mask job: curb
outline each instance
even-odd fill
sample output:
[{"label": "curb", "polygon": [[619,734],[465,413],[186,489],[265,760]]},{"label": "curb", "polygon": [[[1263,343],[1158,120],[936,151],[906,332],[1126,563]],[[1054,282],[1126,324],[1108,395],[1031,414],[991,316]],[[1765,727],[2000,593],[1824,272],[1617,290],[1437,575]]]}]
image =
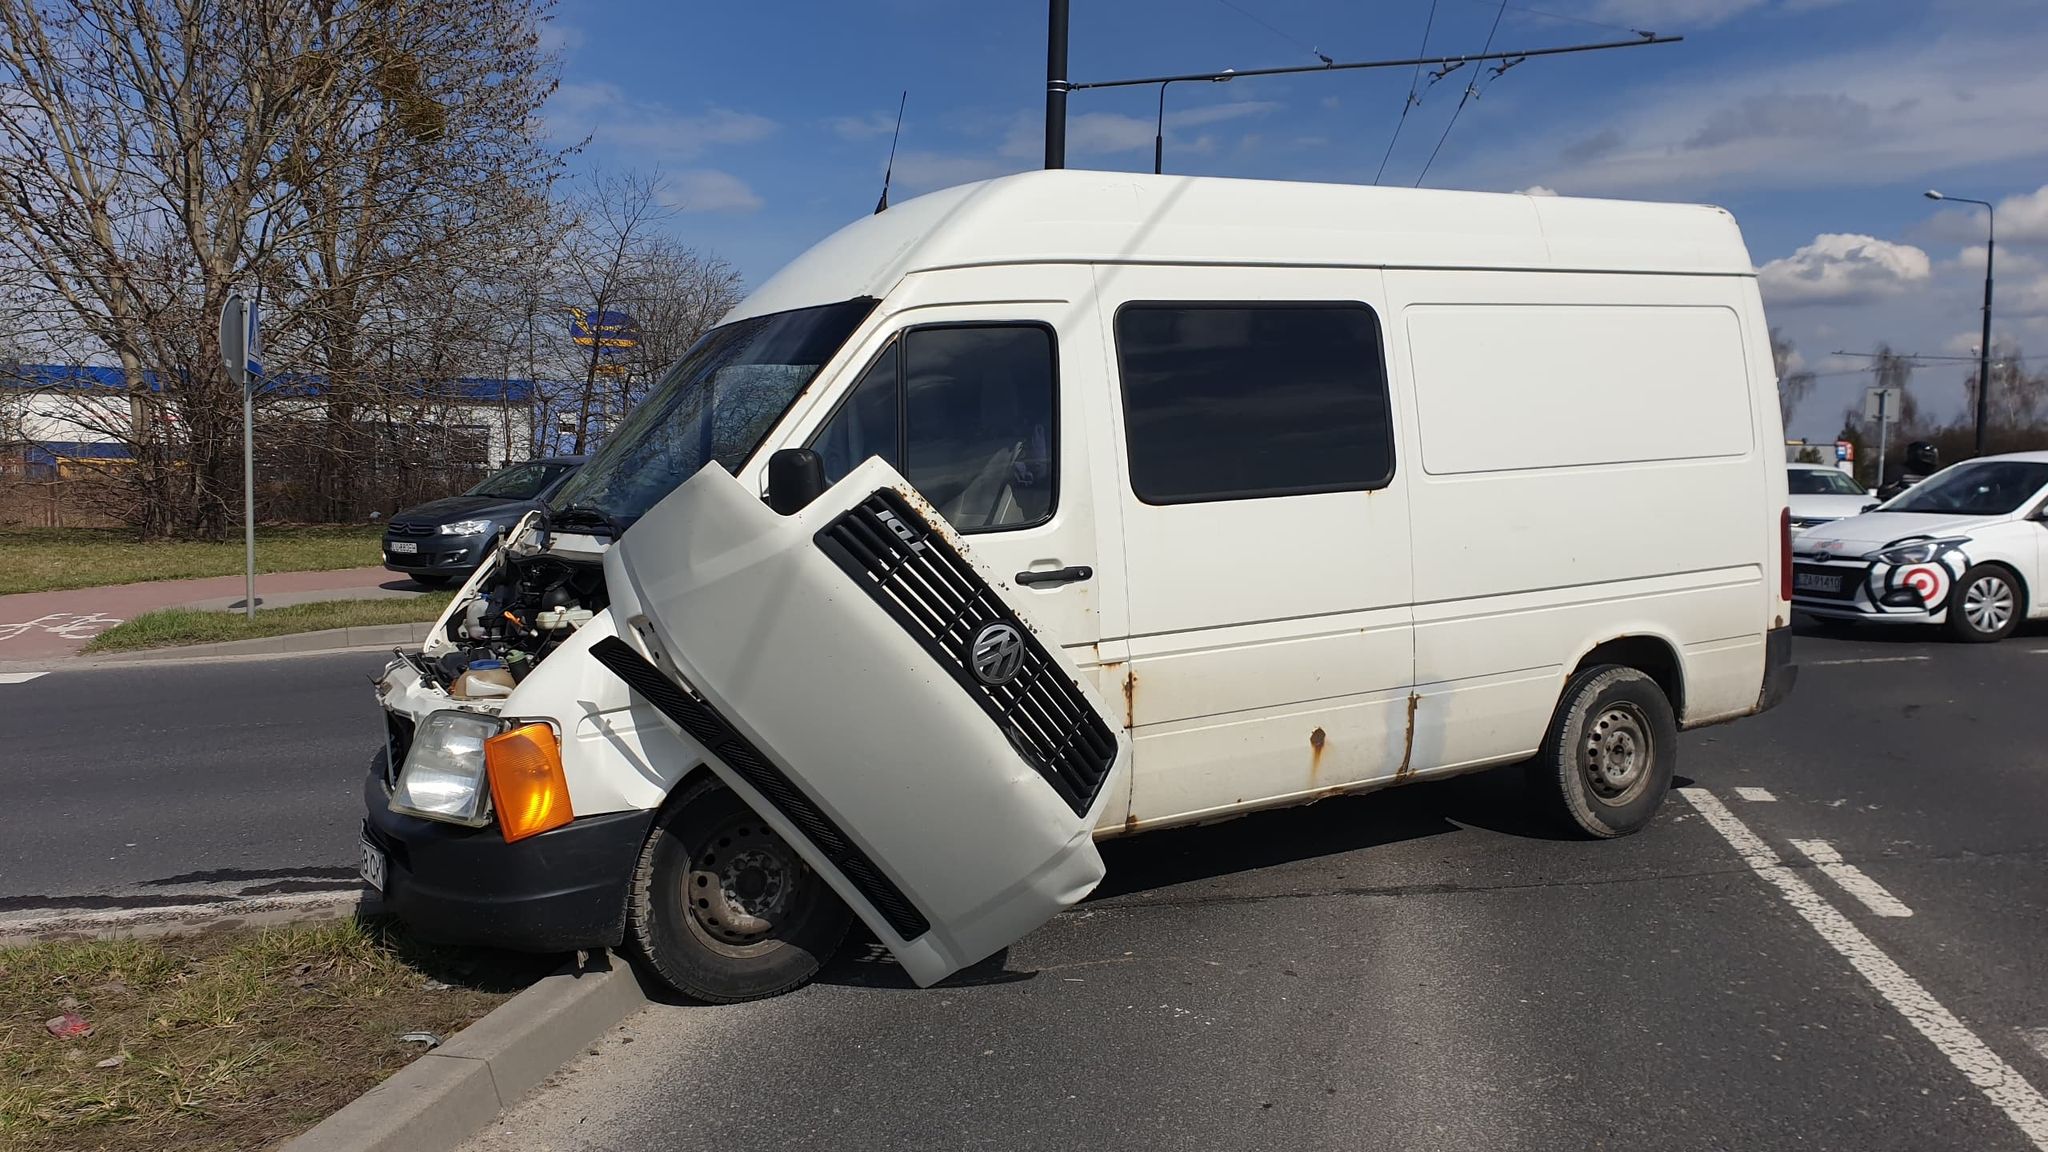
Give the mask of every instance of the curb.
[{"label": "curb", "polygon": [[131,662],[254,654],[287,654],[379,645],[423,642],[431,630],[433,621],[333,629],[243,640],[169,647],[110,654],[104,659],[88,657],[96,663]]},{"label": "curb", "polygon": [[262,896],[210,902],[103,909],[56,909],[31,917],[0,918],[0,948],[63,940],[141,939],[161,936],[198,934],[225,928],[273,925],[381,914],[381,901],[361,889]]},{"label": "curb", "polygon": [[623,958],[601,950],[536,983],[287,1144],[280,1152],[449,1152],[480,1131],[613,1026],[649,1002],[636,972]]}]

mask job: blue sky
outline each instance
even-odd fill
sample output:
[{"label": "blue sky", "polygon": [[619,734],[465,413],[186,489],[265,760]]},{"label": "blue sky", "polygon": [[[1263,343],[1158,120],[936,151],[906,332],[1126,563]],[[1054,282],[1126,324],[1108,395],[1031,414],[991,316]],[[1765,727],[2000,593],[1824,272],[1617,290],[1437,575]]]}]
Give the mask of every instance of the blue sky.
[{"label": "blue sky", "polygon": [[[1526,62],[1491,81],[1443,136],[1471,67],[1422,92],[1385,167],[1384,183],[1410,185],[1441,138],[1426,186],[1711,202],[1735,212],[1762,275],[1772,322],[1786,330],[1821,386],[1790,422],[1793,433],[1829,438],[1868,380],[1834,350],[1865,353],[1880,340],[1927,355],[1970,355],[1977,340],[1984,213],[1924,201],[1925,187],[1999,202],[1997,343],[2048,353],[2048,6],[2036,0],[1539,0],[1500,7],[1494,0],[1073,0],[1072,80],[1314,62],[1312,48],[1341,60],[1412,56],[1429,28],[1430,54],[1478,51],[1498,15],[1495,49],[1625,38],[1631,28],[1686,35],[1686,43]],[[1041,153],[1045,5],[1038,0],[684,5],[651,0],[565,0],[548,32],[564,64],[563,86],[546,112],[557,140],[590,139],[577,164],[661,172],[678,236],[735,264],[752,284],[837,227],[873,209],[899,92],[910,90],[892,198],[1038,165]],[[1169,172],[1372,182],[1412,83],[1405,70],[1174,86],[1168,93],[1166,165]],[[1157,89],[1075,93],[1071,110],[1069,166],[1149,171]],[[1960,406],[1962,367],[1938,361],[1915,376],[1922,402],[1945,414]]]}]

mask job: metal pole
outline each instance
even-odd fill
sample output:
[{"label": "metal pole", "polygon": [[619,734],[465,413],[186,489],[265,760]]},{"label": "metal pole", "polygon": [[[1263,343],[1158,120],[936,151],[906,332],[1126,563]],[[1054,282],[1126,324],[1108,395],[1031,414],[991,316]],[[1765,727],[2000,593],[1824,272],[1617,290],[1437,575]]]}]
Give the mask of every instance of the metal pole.
[{"label": "metal pole", "polygon": [[1878,417],[1880,425],[1880,444],[1879,449],[1877,487],[1882,488],[1886,483],[1885,469],[1886,451],[1888,440],[1888,422],[1886,404],[1888,393],[1881,388],[1878,394]]},{"label": "metal pole", "polygon": [[245,556],[245,617],[253,622],[256,613],[254,500],[253,483],[253,392],[245,370],[242,374],[244,443],[243,448],[244,480]]},{"label": "metal pole", "polygon": [[1159,87],[1158,115],[1155,127],[1155,174],[1161,174],[1163,170],[1163,110],[1167,84],[1163,81]]},{"label": "metal pole", "polygon": [[1986,269],[1982,322],[1982,341],[1980,349],[1980,367],[1976,401],[1975,454],[1980,457],[1986,454],[1988,396],[1990,385],[1993,285],[1992,267],[1995,242],[1995,211],[1986,203],[1988,219]]},{"label": "metal pole", "polygon": [[1068,50],[1069,0],[1049,0],[1046,114],[1044,168],[1060,169],[1065,167],[1065,138],[1068,86],[1067,80]]}]

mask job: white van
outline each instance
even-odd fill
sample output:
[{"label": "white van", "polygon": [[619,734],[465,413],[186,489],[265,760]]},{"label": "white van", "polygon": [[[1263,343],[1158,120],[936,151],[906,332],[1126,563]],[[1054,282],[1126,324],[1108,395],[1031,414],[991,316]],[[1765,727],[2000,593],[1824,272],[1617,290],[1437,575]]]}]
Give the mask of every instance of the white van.
[{"label": "white van", "polygon": [[1047,170],[932,193],[847,227],[795,260],[698,343],[543,514],[531,516],[456,599],[422,654],[395,660],[379,684],[390,747],[367,782],[363,872],[398,916],[431,937],[542,950],[627,945],[677,990],[715,1001],[775,994],[810,978],[859,915],[921,985],[989,955],[1092,890],[1104,869],[1092,841],[1521,761],[1558,817],[1593,837],[1627,834],[1649,823],[1672,779],[1677,731],[1769,709],[1791,689],[1786,475],[1769,340],[1752,267],[1733,219],[1712,207]]}]

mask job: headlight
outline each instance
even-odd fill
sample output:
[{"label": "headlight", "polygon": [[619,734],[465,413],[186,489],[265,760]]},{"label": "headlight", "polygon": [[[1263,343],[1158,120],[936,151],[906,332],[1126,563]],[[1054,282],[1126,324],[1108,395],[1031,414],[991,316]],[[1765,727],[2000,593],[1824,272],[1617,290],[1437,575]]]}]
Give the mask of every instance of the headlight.
[{"label": "headlight", "polygon": [[484,741],[506,730],[508,723],[496,717],[455,710],[431,712],[420,724],[392,793],[390,805],[394,811],[471,826],[480,826],[488,822]]},{"label": "headlight", "polygon": [[1925,563],[1932,561],[1951,548],[1968,542],[1968,537],[1951,537],[1949,538],[1916,540],[1892,546],[1871,554],[1868,558],[1895,566]]},{"label": "headlight", "polygon": [[488,519],[474,519],[442,524],[438,529],[439,534],[459,536],[479,535],[488,531],[493,523]]}]

